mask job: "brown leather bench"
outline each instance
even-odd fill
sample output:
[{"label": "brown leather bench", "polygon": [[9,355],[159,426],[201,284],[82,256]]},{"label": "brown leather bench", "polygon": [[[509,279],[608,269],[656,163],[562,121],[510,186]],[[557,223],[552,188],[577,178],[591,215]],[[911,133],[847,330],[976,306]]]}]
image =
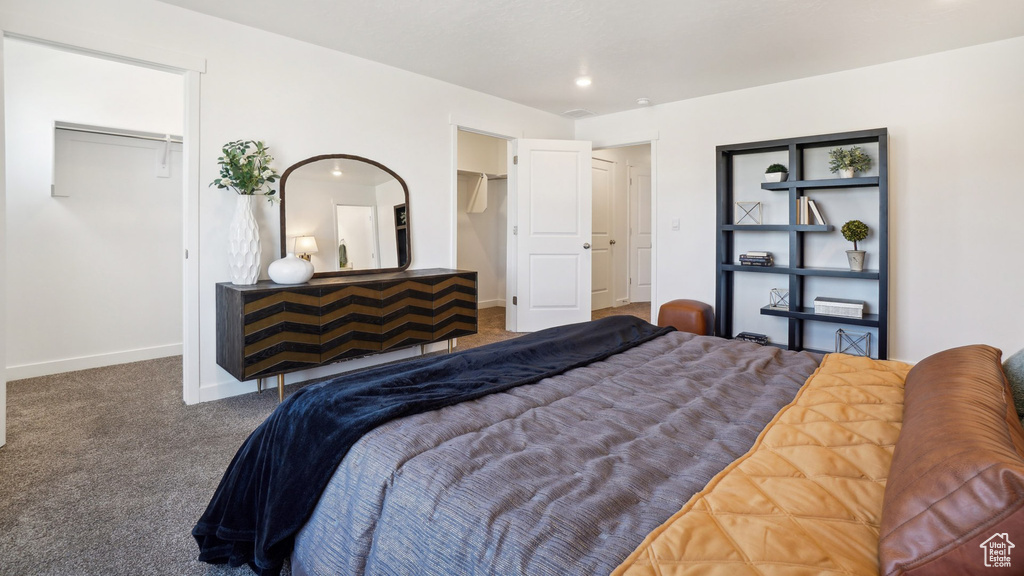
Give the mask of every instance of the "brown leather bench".
[{"label": "brown leather bench", "polygon": [[657,326],[672,326],[680,331],[703,335],[714,335],[714,312],[711,306],[699,301],[684,299],[677,299],[665,303],[660,307]]}]

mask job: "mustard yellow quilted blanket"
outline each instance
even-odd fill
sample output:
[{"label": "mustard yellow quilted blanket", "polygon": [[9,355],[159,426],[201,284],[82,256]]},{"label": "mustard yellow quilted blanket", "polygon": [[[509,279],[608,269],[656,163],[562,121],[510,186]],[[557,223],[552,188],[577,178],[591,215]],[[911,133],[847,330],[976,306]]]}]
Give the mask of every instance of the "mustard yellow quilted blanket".
[{"label": "mustard yellow quilted blanket", "polygon": [[760,436],[751,450],[720,473],[664,524],[653,531],[613,574],[636,576],[829,574],[876,575],[879,526],[885,485],[894,446],[901,424],[904,380],[911,366],[903,363],[829,353],[789,406],[780,411]]}]

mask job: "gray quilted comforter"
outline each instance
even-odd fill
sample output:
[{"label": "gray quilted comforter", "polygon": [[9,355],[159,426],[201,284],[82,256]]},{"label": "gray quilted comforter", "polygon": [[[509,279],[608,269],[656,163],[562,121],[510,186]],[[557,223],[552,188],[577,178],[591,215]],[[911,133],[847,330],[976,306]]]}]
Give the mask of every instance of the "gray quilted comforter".
[{"label": "gray quilted comforter", "polygon": [[527,575],[608,574],[655,528],[665,521],[718,472],[749,449],[762,429],[793,396],[819,364],[816,356],[740,342],[673,332],[606,360],[503,393],[390,422],[365,435],[345,457],[324,492],[314,514],[297,537],[291,571],[297,575]]}]

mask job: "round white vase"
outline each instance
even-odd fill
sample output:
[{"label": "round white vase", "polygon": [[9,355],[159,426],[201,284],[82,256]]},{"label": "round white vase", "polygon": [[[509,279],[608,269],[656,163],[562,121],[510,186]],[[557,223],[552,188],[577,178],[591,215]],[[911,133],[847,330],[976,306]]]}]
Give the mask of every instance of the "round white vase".
[{"label": "round white vase", "polygon": [[311,263],[303,259],[296,257],[293,252],[289,252],[286,257],[275,261],[270,264],[268,268],[268,273],[270,277],[275,283],[282,284],[299,284],[307,282],[312,276],[314,272],[314,268]]},{"label": "round white vase", "polygon": [[235,212],[228,231],[228,261],[232,284],[239,285],[251,285],[256,283],[259,276],[261,261],[261,251],[258,225],[253,215],[252,195],[238,195]]},{"label": "round white vase", "polygon": [[852,168],[841,168],[839,171],[841,178],[853,178],[855,175],[855,170]]}]

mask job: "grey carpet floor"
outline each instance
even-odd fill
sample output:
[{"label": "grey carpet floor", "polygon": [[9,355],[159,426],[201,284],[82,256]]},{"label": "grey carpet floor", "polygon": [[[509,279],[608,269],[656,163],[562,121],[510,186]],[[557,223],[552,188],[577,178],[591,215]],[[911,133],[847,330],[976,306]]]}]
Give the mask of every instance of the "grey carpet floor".
[{"label": "grey carpet floor", "polygon": [[[196,562],[197,547],[190,533],[239,445],[278,406],[276,389],[190,406],[182,403],[181,357],[168,358],[8,382],[8,445],[0,449],[0,576],[59,575],[198,575],[239,576],[253,574],[247,567],[233,569]],[[517,336],[503,330],[502,309],[481,310],[481,338],[460,338],[459,347],[464,349]],[[594,318],[628,312],[647,319],[650,304],[636,304],[595,312]],[[302,384],[286,387],[289,394]]]}]

